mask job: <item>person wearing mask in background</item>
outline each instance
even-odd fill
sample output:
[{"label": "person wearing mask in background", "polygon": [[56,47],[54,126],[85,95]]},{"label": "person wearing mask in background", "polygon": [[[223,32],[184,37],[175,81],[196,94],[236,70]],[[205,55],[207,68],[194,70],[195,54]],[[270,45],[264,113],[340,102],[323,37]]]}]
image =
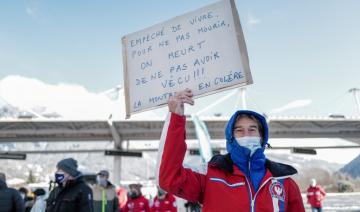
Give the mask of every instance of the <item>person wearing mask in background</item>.
[{"label": "person wearing mask in background", "polygon": [[154,199],[153,204],[151,208],[151,212],[177,212],[177,209],[176,200],[174,196],[170,194],[158,187],[158,191],[156,196]]},{"label": "person wearing mask in background", "polygon": [[203,205],[202,210],[207,211],[288,211],[301,212],[305,211],[299,188],[291,176],[298,172],[291,166],[268,160],[265,156],[264,151],[268,141],[268,126],[264,117],[256,112],[247,110],[240,110],[234,113],[230,119],[225,130],[227,155],[215,155],[201,172],[194,171],[182,166],[186,151],[185,134],[186,115],[184,117],[184,103],[194,105],[193,94],[190,89],[185,89],[170,97],[168,103],[169,115],[164,124],[159,151],[158,180],[160,187],[168,192],[192,202],[198,202]]},{"label": "person wearing mask in background", "polygon": [[83,181],[82,173],[77,170],[78,166],[77,161],[72,158],[68,158],[62,160],[58,162],[57,166],[57,170],[55,173],[55,181],[57,185],[54,189],[50,192],[49,197],[46,202],[46,212],[93,212],[93,197],[91,188]]},{"label": "person wearing mask in background", "polygon": [[312,212],[320,212],[322,211],[323,201],[325,197],[326,193],[320,185],[317,185],[316,179],[311,179],[310,185],[308,189],[307,190],[307,198],[308,202],[311,206]]},{"label": "person wearing mask in background", "polygon": [[141,184],[130,184],[129,186],[128,199],[123,211],[128,212],[150,212],[149,201],[142,195],[141,190]]},{"label": "person wearing mask in background", "polygon": [[97,175],[96,179],[97,183],[92,187],[94,201],[93,202],[94,208],[94,212],[118,212],[119,210],[118,205],[118,201],[115,189],[115,186],[109,182],[109,172],[105,170],[101,170]]},{"label": "person wearing mask in background", "polygon": [[34,204],[34,198],[29,195],[29,191],[28,189],[24,187],[20,187],[19,190],[21,196],[24,202],[25,210],[25,212],[30,212],[31,209],[33,204]]},{"label": "person wearing mask in background", "polygon": [[45,212],[46,206],[46,194],[45,190],[41,188],[38,188],[33,192],[35,196],[35,202],[33,206],[32,207],[30,212]]},{"label": "person wearing mask in background", "polygon": [[4,173],[0,173],[0,212],[23,212],[25,211],[24,207],[24,203],[22,198],[17,190],[12,188],[9,188],[6,183],[6,176]]}]

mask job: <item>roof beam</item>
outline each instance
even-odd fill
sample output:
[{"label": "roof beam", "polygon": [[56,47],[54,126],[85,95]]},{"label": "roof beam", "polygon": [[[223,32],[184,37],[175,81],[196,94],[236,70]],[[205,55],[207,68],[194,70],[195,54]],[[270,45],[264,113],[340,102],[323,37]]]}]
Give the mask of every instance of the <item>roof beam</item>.
[{"label": "roof beam", "polygon": [[[104,121],[17,121],[0,121],[0,142],[41,142],[64,141],[100,141],[123,140],[159,140],[163,125],[163,120],[146,120],[142,121],[116,121],[112,122]],[[271,138],[334,138],[355,139],[360,137],[360,119],[342,120],[316,120],[311,119],[287,120],[277,120],[271,119],[269,125]],[[228,120],[214,119],[216,120],[204,120],[209,130],[211,139],[224,139],[224,130]],[[187,139],[196,139],[193,122],[188,118],[186,125]]]}]

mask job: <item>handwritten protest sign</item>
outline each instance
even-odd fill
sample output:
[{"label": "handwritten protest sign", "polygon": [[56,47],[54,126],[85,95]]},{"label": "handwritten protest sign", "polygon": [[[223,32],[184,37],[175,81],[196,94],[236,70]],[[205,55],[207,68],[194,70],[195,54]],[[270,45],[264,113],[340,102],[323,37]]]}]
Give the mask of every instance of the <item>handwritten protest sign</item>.
[{"label": "handwritten protest sign", "polygon": [[122,37],[124,65],[124,79],[127,117],[134,113],[155,108],[165,104],[170,96],[183,89],[188,88],[192,89],[195,96],[197,97],[244,85],[251,84],[252,80],[245,43],[237,11],[233,0],[223,0],[218,2],[140,31]]}]

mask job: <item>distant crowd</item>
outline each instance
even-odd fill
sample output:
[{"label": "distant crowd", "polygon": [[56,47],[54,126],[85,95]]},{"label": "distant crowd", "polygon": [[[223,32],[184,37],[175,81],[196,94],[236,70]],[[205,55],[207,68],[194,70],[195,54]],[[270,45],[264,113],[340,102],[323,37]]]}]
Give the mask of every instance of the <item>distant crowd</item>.
[{"label": "distant crowd", "polygon": [[[174,196],[166,192],[158,187],[156,196],[152,199],[148,199],[142,194],[141,189],[142,185],[136,183],[128,185],[127,189],[120,187],[116,188],[109,180],[109,172],[106,170],[102,170],[96,174],[96,183],[89,183],[78,169],[77,161],[72,158],[67,158],[58,162],[54,176],[55,181],[50,183],[49,188],[37,188],[33,190],[22,187],[18,189],[9,188],[6,183],[6,175],[0,172],[0,212],[120,212],[127,211],[137,212],[143,211],[160,212],[164,211],[177,212],[177,207],[176,200]],[[188,203],[190,209],[191,204]]]},{"label": "distant crowd", "polygon": [[[116,188],[109,180],[109,172],[106,170],[102,170],[96,174],[96,183],[92,183],[88,180],[85,180],[83,175],[77,169],[77,161],[71,158],[68,158],[60,161],[57,165],[57,170],[54,176],[56,182],[50,182],[49,188],[38,188],[31,190],[21,186],[19,189],[9,188],[6,183],[6,175],[0,172],[0,212],[70,212],[74,211],[81,212],[143,212],[141,211],[149,212],[177,212],[177,205],[175,197],[158,187],[156,196],[152,199],[148,199],[142,194],[141,189],[142,185],[137,183],[129,184],[127,189],[120,187]],[[311,207],[312,211],[322,211],[322,203],[326,194],[324,190],[317,183],[315,179],[311,179],[309,187],[307,191],[307,200]],[[201,205],[194,202],[188,202],[184,205],[187,211],[196,212],[201,212]]]}]

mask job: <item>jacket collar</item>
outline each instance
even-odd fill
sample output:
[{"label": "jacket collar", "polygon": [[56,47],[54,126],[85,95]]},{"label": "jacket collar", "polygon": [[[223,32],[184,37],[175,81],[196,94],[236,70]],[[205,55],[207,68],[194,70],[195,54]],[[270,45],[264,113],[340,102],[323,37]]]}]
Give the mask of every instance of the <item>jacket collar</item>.
[{"label": "jacket collar", "polygon": [[289,165],[272,161],[267,159],[265,165],[267,169],[271,172],[274,177],[282,177],[289,176],[297,174],[297,170],[293,167]]},{"label": "jacket collar", "polygon": [[265,174],[263,178],[260,183],[260,185],[261,185],[270,178],[274,177],[273,176],[271,172],[269,172],[271,171],[267,169]]},{"label": "jacket collar", "polygon": [[[210,160],[209,165],[211,167],[217,168],[222,170],[228,173],[245,176],[243,172],[240,171],[238,167],[235,166],[230,156],[230,154],[225,154],[227,155],[216,155]],[[264,178],[270,174],[274,177],[284,177],[296,174],[297,170],[293,167],[289,165],[281,163],[279,163],[266,159],[265,164],[265,166],[267,170]]]},{"label": "jacket collar", "polygon": [[98,189],[110,189],[115,187],[111,182],[107,181],[107,183],[106,187],[102,187],[102,186],[96,183],[94,187]]},{"label": "jacket collar", "polygon": [[77,184],[81,184],[79,183],[83,182],[83,177],[84,176],[80,175],[79,176],[72,180],[68,180],[65,185],[66,186],[62,186],[60,187],[62,191],[63,190],[68,189],[77,185]]}]

